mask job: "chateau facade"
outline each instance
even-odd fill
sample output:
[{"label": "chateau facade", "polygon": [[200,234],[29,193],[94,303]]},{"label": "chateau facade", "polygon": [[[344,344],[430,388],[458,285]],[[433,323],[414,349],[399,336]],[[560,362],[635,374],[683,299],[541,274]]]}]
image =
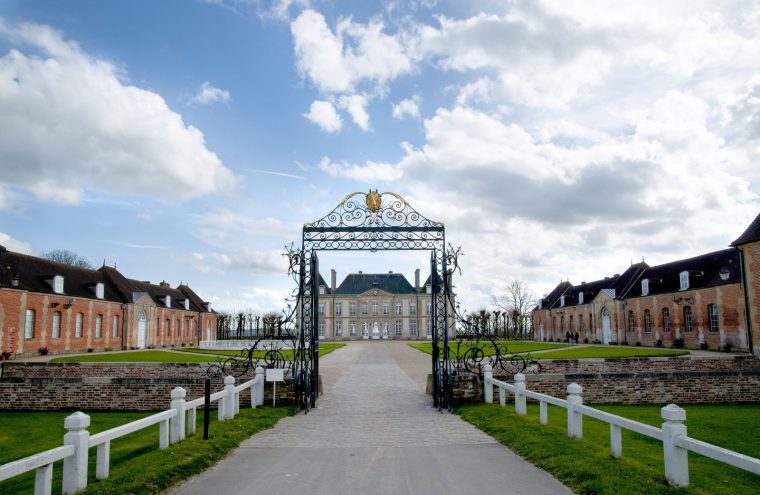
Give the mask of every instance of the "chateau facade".
[{"label": "chateau facade", "polygon": [[97,270],[84,269],[10,251],[0,245],[0,345],[4,357],[20,354],[38,353],[42,349],[51,353],[84,352],[90,350],[112,350],[197,345],[200,340],[216,340],[216,313],[187,284],[172,288],[166,283],[155,284],[126,278],[117,269],[104,266]]},{"label": "chateau facade", "polygon": [[574,285],[563,281],[539,302],[533,312],[533,327],[536,341],[564,341],[567,334],[578,334],[581,341],[669,347],[683,342],[684,347],[749,351],[760,354],[760,214],[744,233],[726,249],[651,267],[643,262],[632,264],[625,272],[599,280]]},{"label": "chateau facade", "polygon": [[[415,270],[415,285],[411,285],[404,275],[391,272],[380,274],[350,273],[338,287],[336,270],[331,270],[331,282],[328,286],[321,274],[319,281],[318,332],[320,340],[361,340],[396,339],[421,340],[432,339],[433,316],[432,311],[432,289],[430,276],[424,283],[420,285],[420,269]],[[449,324],[449,337],[454,335],[453,316]]]}]

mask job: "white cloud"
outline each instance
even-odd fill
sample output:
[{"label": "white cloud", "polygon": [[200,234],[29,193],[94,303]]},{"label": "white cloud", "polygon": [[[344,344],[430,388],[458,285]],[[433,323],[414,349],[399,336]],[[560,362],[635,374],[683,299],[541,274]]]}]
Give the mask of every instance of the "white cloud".
[{"label": "white cloud", "polygon": [[345,163],[334,163],[327,157],[323,157],[318,164],[318,168],[324,172],[334,177],[346,178],[362,182],[373,184],[379,182],[384,182],[395,181],[401,177],[401,172],[395,165],[384,163],[372,162],[368,162],[363,165],[352,165]]},{"label": "white cloud", "polygon": [[343,96],[339,100],[339,106],[348,111],[356,125],[365,131],[369,131],[369,116],[366,110],[367,98],[363,95],[353,94],[355,95]]},{"label": "white cloud", "polygon": [[194,103],[205,105],[212,104],[218,102],[228,103],[230,100],[230,91],[215,87],[208,82],[203,82],[198,92],[190,101]]},{"label": "white cloud", "polygon": [[228,290],[209,298],[215,310],[220,311],[234,312],[241,311],[253,311],[262,314],[268,312],[276,312],[278,313],[284,309],[286,305],[286,299],[290,294],[286,291],[281,291],[256,287],[243,286],[235,288],[238,290]]},{"label": "white cloud", "polygon": [[307,119],[316,124],[324,131],[328,133],[334,133],[340,131],[342,127],[342,120],[331,102],[322,100],[316,100],[311,104],[309,113],[303,114]]},{"label": "white cloud", "polygon": [[32,249],[30,244],[26,242],[18,240],[14,238],[7,234],[0,232],[0,244],[6,248],[10,251],[16,252],[24,254],[32,254]]},{"label": "white cloud", "polygon": [[247,271],[257,275],[268,274],[287,274],[287,261],[280,251],[258,251],[245,248],[234,253],[210,252],[193,252],[186,258],[186,262],[199,271],[205,273],[213,272],[218,273],[223,273],[227,271]]},{"label": "white cloud", "polygon": [[203,241],[210,245],[228,248],[231,242],[252,243],[266,237],[292,239],[298,231],[298,224],[288,225],[279,220],[271,217],[259,218],[253,215],[224,208],[219,208],[207,213],[190,215],[195,228],[193,230]]},{"label": "white cloud", "polygon": [[414,118],[419,118],[419,107],[420,97],[415,95],[414,97],[401,100],[396,104],[392,104],[392,114],[394,118],[401,120],[408,116]]},{"label": "white cloud", "polygon": [[[46,26],[23,24],[11,27],[0,23],[0,36],[17,45],[0,59],[0,138],[0,163],[4,164],[0,183],[26,189],[41,199],[70,204],[81,202],[85,190],[117,194],[132,194],[152,196],[167,200],[184,200],[235,186],[234,176],[206,146],[201,131],[185,124],[181,116],[170,109],[160,95],[124,82],[125,73],[107,61],[90,57],[75,42],[64,40],[60,33]],[[28,47],[25,53],[19,46]]]},{"label": "white cloud", "polygon": [[365,24],[353,22],[351,18],[339,20],[333,32],[322,14],[313,10],[305,10],[291,24],[297,66],[300,72],[322,91],[328,93],[348,93],[353,91],[357,84],[366,81],[373,85],[381,87],[389,81],[413,70],[413,62],[408,50],[403,34],[393,35],[386,34],[384,24],[377,17]]}]

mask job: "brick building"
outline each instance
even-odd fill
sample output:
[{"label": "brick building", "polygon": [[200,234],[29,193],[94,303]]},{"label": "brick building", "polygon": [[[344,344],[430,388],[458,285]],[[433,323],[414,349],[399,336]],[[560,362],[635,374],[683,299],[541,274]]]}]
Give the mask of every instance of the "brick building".
[{"label": "brick building", "polygon": [[677,339],[682,339],[686,347],[695,348],[752,350],[760,355],[760,320],[760,214],[745,232],[727,249],[651,267],[644,262],[633,264],[623,273],[591,282],[575,285],[564,281],[538,302],[533,312],[534,333],[537,340],[565,340],[567,333],[579,335],[581,341],[589,342],[672,346]]},{"label": "brick building", "polygon": [[216,315],[207,304],[185,284],[172,289],[165,281],[158,285],[125,278],[116,268],[103,267],[93,270],[80,268],[10,251],[0,245],[0,346],[4,355],[33,354],[44,348],[51,353],[82,352],[87,350],[124,349],[197,344],[199,340],[213,340],[216,336]]}]

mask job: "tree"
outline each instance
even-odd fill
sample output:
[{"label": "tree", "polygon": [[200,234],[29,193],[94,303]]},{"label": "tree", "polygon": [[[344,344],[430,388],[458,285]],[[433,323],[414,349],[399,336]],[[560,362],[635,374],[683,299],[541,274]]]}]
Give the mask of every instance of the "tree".
[{"label": "tree", "polygon": [[503,310],[509,325],[513,330],[515,334],[523,335],[527,333],[530,317],[530,313],[535,304],[535,297],[525,284],[518,280],[513,280],[506,288],[503,295],[499,298],[495,298],[494,304]]},{"label": "tree", "polygon": [[56,249],[41,254],[41,257],[52,261],[86,269],[94,269],[93,265],[86,258],[72,251],[65,249]]}]

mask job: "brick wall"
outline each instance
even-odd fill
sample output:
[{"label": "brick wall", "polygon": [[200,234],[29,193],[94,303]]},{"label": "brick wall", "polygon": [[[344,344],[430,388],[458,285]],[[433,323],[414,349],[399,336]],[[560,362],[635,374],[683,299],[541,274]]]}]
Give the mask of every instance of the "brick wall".
[{"label": "brick wall", "polygon": [[743,257],[744,269],[747,279],[747,295],[749,300],[750,316],[752,328],[751,328],[753,348],[753,353],[760,356],[760,242],[753,242],[740,247]]},{"label": "brick wall", "polygon": [[[760,360],[752,357],[743,356],[732,359],[677,359],[650,358],[615,360],[557,360],[541,364],[548,372],[526,375],[527,389],[561,398],[566,398],[567,385],[578,382],[583,388],[583,400],[588,403],[622,404],[703,403],[760,403]],[[483,386],[481,377],[474,375],[457,376],[454,393],[454,403],[477,402],[483,401]],[[495,377],[511,384],[512,377]]]},{"label": "brick wall", "polygon": [[[77,410],[158,410],[169,408],[171,389],[181,386],[187,390],[187,399],[191,400],[203,395],[204,391],[206,365],[195,363],[12,363],[1,363],[0,388],[0,410],[56,410],[60,409]],[[292,380],[277,384],[277,403],[294,404],[294,394]],[[220,390],[224,387],[220,377],[212,380],[212,393]],[[265,401],[272,401],[272,385],[268,382],[265,387]],[[250,391],[241,393],[241,404],[250,404]],[[253,377],[240,377],[236,384],[249,380]]]}]

